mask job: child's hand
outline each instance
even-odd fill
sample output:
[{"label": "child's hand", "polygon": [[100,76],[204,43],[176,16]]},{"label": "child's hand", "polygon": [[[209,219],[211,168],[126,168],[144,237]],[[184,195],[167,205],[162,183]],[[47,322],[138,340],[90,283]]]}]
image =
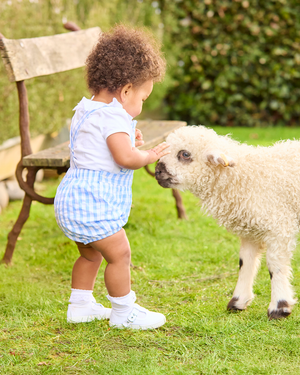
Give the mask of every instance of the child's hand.
[{"label": "child's hand", "polygon": [[135,147],[138,147],[144,144],[142,132],[138,129],[135,129]]},{"label": "child's hand", "polygon": [[149,160],[148,164],[151,164],[158,160],[165,155],[170,154],[170,151],[166,151],[166,149],[171,145],[169,145],[165,142],[162,143],[155,147],[150,150],[147,150],[147,151],[149,155]]}]

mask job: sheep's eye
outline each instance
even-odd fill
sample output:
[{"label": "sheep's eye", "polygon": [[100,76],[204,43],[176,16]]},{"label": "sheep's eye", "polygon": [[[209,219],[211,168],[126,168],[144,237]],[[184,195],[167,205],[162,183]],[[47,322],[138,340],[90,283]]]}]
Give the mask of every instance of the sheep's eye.
[{"label": "sheep's eye", "polygon": [[181,150],[181,152],[180,150],[177,156],[179,161],[190,162],[192,161],[191,157],[191,153],[185,150]]}]

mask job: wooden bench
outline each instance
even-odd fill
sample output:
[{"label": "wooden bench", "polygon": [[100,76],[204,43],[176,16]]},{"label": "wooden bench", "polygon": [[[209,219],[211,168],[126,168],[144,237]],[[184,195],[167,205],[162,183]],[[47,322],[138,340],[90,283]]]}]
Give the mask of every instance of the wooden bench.
[{"label": "wooden bench", "polygon": [[[20,186],[25,192],[23,203],[19,216],[8,236],[8,241],[2,262],[10,265],[18,236],[29,215],[31,203],[35,200],[45,204],[53,204],[54,198],[44,197],[35,192],[34,185],[36,174],[39,169],[56,169],[59,174],[67,171],[70,164],[68,142],[49,149],[32,154],[30,141],[28,101],[25,80],[35,77],[53,74],[85,66],[85,60],[98,38],[101,30],[97,27],[81,30],[74,24],[68,22],[64,27],[72,32],[56,35],[36,38],[15,40],[6,38],[0,33],[0,51],[10,82],[16,82],[19,101],[19,128],[21,140],[21,159],[16,168],[16,176]],[[163,141],[170,132],[179,127],[186,125],[183,121],[138,121],[138,127],[143,132],[145,143],[141,148],[148,149]],[[175,197],[178,217],[185,218],[185,213],[179,191],[173,190],[173,196]],[[25,180],[23,178],[23,168],[28,170]],[[149,174],[155,174],[145,167]]]}]

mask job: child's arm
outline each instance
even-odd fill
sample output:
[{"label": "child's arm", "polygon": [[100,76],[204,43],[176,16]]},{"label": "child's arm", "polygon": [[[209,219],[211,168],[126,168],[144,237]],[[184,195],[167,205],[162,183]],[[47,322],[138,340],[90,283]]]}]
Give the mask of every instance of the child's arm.
[{"label": "child's arm", "polygon": [[153,163],[162,157],[170,152],[166,150],[169,146],[164,142],[150,150],[145,151],[139,150],[132,146],[130,138],[127,133],[114,133],[107,138],[107,144],[110,151],[113,157],[115,162],[119,165],[125,168],[135,170],[147,165]]}]

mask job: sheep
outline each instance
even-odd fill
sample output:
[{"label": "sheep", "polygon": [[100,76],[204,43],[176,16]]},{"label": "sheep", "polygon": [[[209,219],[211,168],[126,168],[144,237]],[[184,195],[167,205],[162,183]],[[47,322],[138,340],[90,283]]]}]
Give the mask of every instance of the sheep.
[{"label": "sheep", "polygon": [[175,188],[183,191],[188,190],[201,200],[203,210],[229,231],[239,236],[241,242],[239,256],[239,276],[233,295],[227,306],[227,310],[244,310],[254,298],[253,283],[260,264],[261,255],[266,248],[266,259],[271,281],[271,301],[268,308],[269,320],[287,317],[296,301],[290,282],[292,272],[290,263],[293,251],[296,246],[300,215],[300,142],[296,140],[279,141],[270,147],[252,146],[238,142],[227,136],[218,136],[214,130],[201,126],[190,126],[177,129],[167,137],[170,153],[161,158],[155,169],[155,175],[158,182],[163,188]]}]

